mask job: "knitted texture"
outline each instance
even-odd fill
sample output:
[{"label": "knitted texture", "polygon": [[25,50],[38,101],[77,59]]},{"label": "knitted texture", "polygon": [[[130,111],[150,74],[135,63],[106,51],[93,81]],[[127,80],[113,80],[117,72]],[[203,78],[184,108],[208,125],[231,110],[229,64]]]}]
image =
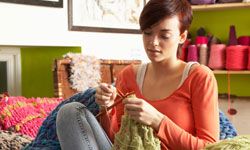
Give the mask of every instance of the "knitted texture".
[{"label": "knitted texture", "polygon": [[72,88],[78,91],[84,91],[91,87],[96,87],[101,79],[100,70],[100,63],[98,59],[96,57],[92,56],[85,55],[77,53],[68,53],[63,57],[65,58],[69,58],[71,59],[70,66],[70,75],[69,79]]},{"label": "knitted texture", "polygon": [[222,140],[216,143],[210,144],[205,147],[205,150],[249,150],[250,148],[250,135],[240,135],[242,136],[238,136],[230,139]]},{"label": "knitted texture", "polygon": [[[150,127],[146,125],[144,125],[138,122],[131,119],[126,113],[122,116],[121,126],[120,129],[115,135],[114,144],[112,148],[112,150],[159,150],[161,149],[160,142],[160,140],[156,137],[154,136],[153,129]],[[133,95],[128,96],[130,97],[135,97],[134,93]]]},{"label": "knitted texture", "polygon": [[235,137],[236,135],[237,137],[237,132],[235,128],[232,124],[228,119],[225,114],[221,111],[219,112],[220,124],[220,140],[231,138]]},{"label": "knitted texture", "polygon": [[36,135],[42,123],[49,113],[60,103],[62,99],[58,98],[27,98],[19,96],[20,97],[5,97],[0,100],[0,114],[1,118],[0,121],[1,127],[3,130],[7,130],[16,132],[24,134],[34,138]]},{"label": "knitted texture", "polygon": [[[43,148],[45,148],[48,150],[61,150],[60,145],[57,137],[56,128],[56,118],[58,110],[64,105],[71,102],[80,102],[84,104],[94,115],[98,115],[99,109],[98,104],[95,103],[95,90],[94,88],[90,88],[84,92],[81,92],[74,95],[68,99],[60,103],[44,121],[36,137],[32,142],[32,143],[28,145],[25,149],[26,150],[39,150]],[[224,114],[220,111],[220,125],[221,133],[220,139],[226,139],[224,138],[234,137],[236,134],[236,130]],[[142,131],[149,134],[146,135],[151,135],[151,130],[145,129],[144,128],[141,130],[145,130],[147,131]],[[123,129],[120,130],[124,130],[124,127]],[[134,132],[129,132],[132,133]]]},{"label": "knitted texture", "polygon": [[68,99],[65,100],[58,105],[45,120],[40,128],[38,133],[36,137],[25,149],[26,150],[39,150],[43,148],[45,148],[48,150],[61,150],[57,135],[56,130],[56,120],[57,114],[60,108],[64,105],[71,102],[79,102],[85,105],[94,115],[98,114],[99,110],[99,108],[98,104],[95,103],[95,90],[94,88],[90,88],[84,92],[81,92],[74,95]]},{"label": "knitted texture", "polygon": [[31,142],[32,138],[28,136],[17,133],[16,133],[9,131],[0,130],[0,149],[3,150],[19,150]]}]

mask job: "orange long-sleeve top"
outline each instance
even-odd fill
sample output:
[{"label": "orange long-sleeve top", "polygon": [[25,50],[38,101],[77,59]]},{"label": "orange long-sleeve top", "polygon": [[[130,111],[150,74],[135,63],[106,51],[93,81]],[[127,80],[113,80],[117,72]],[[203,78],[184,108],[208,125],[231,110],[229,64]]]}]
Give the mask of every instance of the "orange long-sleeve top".
[{"label": "orange long-sleeve top", "polygon": [[[219,119],[218,98],[217,83],[212,71],[206,67],[202,65],[199,66],[194,69],[185,80],[182,85],[169,96],[163,99],[155,100],[147,100],[142,94],[136,82],[136,74],[133,69],[132,64],[120,72],[116,81],[116,87],[124,93],[128,93],[134,90],[136,97],[143,99],[153,106],[165,116],[160,125],[159,131],[156,134],[161,141],[161,145],[162,149],[187,150],[203,149],[206,144],[215,142],[219,140]],[[114,135],[119,130],[121,123],[121,117],[124,113],[124,105],[121,103],[112,109],[108,115],[105,115],[100,118],[102,126],[112,141],[114,140]]]}]

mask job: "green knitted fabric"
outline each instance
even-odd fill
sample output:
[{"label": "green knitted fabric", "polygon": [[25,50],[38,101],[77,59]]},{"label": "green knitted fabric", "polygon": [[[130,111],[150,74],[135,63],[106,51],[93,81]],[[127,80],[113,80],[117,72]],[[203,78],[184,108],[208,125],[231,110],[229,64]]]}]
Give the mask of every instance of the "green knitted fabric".
[{"label": "green knitted fabric", "polygon": [[222,140],[216,143],[210,144],[205,147],[205,150],[250,150],[250,135],[240,135],[242,136],[237,136],[231,139]]},{"label": "green knitted fabric", "polygon": [[133,120],[125,113],[122,117],[120,130],[116,133],[114,141],[114,146],[113,144],[112,150],[161,150],[160,141],[157,137],[154,136],[153,129],[150,127],[142,124]]}]

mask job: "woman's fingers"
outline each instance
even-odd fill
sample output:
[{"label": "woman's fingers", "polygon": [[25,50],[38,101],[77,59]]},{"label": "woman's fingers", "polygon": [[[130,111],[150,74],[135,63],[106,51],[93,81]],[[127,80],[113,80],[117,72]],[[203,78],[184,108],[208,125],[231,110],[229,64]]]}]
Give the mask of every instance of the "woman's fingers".
[{"label": "woman's fingers", "polygon": [[110,102],[109,100],[103,101],[105,100],[100,99],[96,99],[96,103],[102,106],[108,106]]},{"label": "woman's fingers", "polygon": [[101,90],[105,92],[106,93],[111,93],[111,95],[113,91],[112,86],[105,83],[101,83],[100,86]]},{"label": "woman's fingers", "polygon": [[125,104],[125,109],[130,112],[131,110],[131,112],[135,112],[136,110],[136,112],[141,111],[143,110],[142,106],[143,100],[135,98],[127,98],[123,100],[124,106]]},{"label": "woman's fingers", "polygon": [[138,105],[142,105],[143,101],[142,99],[134,98],[126,98],[123,100],[123,104],[127,105],[125,104],[131,104],[132,105],[133,104]]},{"label": "woman's fingers", "polygon": [[100,99],[105,101],[106,100],[110,100],[110,96],[112,96],[107,94],[107,95],[102,94],[100,95],[101,94],[96,94],[95,97],[96,99]]},{"label": "woman's fingers", "polygon": [[115,87],[114,87],[111,85],[109,85],[105,83],[101,83],[97,88],[96,86],[96,92],[95,96],[96,100],[96,103],[103,106],[110,106],[113,102],[115,98],[114,94],[115,95],[117,95],[113,93],[115,93]]}]

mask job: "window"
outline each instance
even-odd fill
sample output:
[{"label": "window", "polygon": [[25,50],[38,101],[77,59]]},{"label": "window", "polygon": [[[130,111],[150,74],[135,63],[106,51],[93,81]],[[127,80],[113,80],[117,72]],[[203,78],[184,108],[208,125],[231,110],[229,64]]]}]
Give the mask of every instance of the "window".
[{"label": "window", "polygon": [[7,62],[3,61],[0,61],[0,93],[6,92],[7,90]]},{"label": "window", "polygon": [[8,92],[9,94],[14,96],[21,95],[21,67],[20,50],[19,48],[11,47],[0,47],[0,93],[4,92]]}]

